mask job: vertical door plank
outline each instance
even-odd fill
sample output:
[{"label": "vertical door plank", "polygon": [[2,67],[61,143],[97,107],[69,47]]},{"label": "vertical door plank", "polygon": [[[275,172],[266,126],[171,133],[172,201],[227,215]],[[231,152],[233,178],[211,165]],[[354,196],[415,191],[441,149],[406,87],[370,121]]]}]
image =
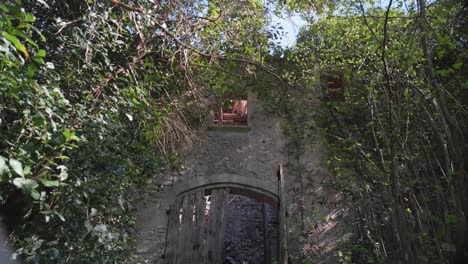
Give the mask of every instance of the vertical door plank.
[{"label": "vertical door plank", "polygon": [[224,241],[225,235],[226,221],[225,212],[227,209],[227,202],[228,204],[227,197],[228,189],[222,189],[218,194],[219,197],[217,205],[217,210],[218,218],[217,216],[218,224],[217,222],[218,229],[217,248],[216,259],[216,263],[224,263]]},{"label": "vertical door plank", "polygon": [[184,196],[182,206],[182,214],[181,218],[180,229],[178,238],[177,253],[177,258],[176,264],[190,264],[191,262],[190,258],[191,258],[192,245],[191,244],[192,240],[193,222],[193,200],[194,194],[188,194]]},{"label": "vertical door plank", "polygon": [[225,231],[226,226],[225,213],[227,209],[227,195],[228,191],[223,189],[212,190],[210,200],[210,206],[207,217],[205,211],[207,206],[204,195],[204,191],[197,192],[193,194],[186,195],[182,198],[178,198],[174,204],[170,217],[168,227],[168,233],[166,245],[166,255],[165,264],[199,264],[203,263],[208,264],[216,264],[223,263]]},{"label": "vertical door plank", "polygon": [[203,252],[204,264],[217,264],[215,256],[217,247],[216,242],[217,244],[217,219],[216,206],[218,202],[218,190],[212,190],[210,200],[210,207],[208,215],[207,232]]},{"label": "vertical door plank", "polygon": [[195,194],[195,199],[194,203],[195,207],[194,212],[195,210],[194,231],[192,241],[191,259],[193,264],[203,263],[202,257],[203,255],[203,250],[205,227],[205,212],[206,206],[205,202],[204,191],[200,191]]},{"label": "vertical door plank", "polygon": [[279,209],[279,233],[280,245],[279,264],[288,264],[288,259],[287,229],[286,210],[286,199],[285,194],[286,196],[284,177],[282,165],[280,164],[277,172],[278,182]]},{"label": "vertical door plank", "polygon": [[167,264],[176,264],[176,259],[177,241],[179,233],[179,213],[182,199],[176,199],[176,200],[171,208],[171,211],[169,219],[168,227],[168,231],[166,245],[166,251],[164,263]]}]

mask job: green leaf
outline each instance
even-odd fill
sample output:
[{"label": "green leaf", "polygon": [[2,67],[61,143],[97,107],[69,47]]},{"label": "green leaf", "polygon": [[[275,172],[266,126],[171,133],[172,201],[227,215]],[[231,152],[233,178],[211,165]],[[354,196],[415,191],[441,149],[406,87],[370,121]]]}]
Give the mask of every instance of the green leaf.
[{"label": "green leaf", "polygon": [[56,158],[58,158],[62,160],[67,160],[71,159],[67,156],[65,155],[61,155]]},{"label": "green leaf", "polygon": [[22,188],[22,183],[21,185],[23,178],[18,177],[14,179],[13,179],[12,183],[14,183],[12,184],[18,187],[18,188]]},{"label": "green leaf", "polygon": [[15,46],[15,48],[22,52],[25,56],[27,58],[29,58],[29,54],[25,46],[20,42],[18,38],[5,32],[4,33],[4,37]]},{"label": "green leaf", "polygon": [[453,224],[457,222],[457,217],[454,215],[449,214],[445,215],[445,222],[448,224]]},{"label": "green leaf", "polygon": [[33,56],[32,59],[36,62],[40,64],[44,64],[44,61],[41,57],[37,56]]},{"label": "green leaf", "polygon": [[13,184],[18,187],[24,189],[29,189],[31,190],[36,188],[39,186],[37,182],[36,181],[32,179],[27,179],[18,177],[14,179],[13,180]]},{"label": "green leaf", "polygon": [[23,170],[23,175],[27,175],[30,174],[31,170],[31,167],[29,166],[25,166]]},{"label": "green leaf", "polygon": [[23,177],[24,175],[23,168],[21,162],[15,159],[10,159],[9,162],[10,167],[19,175]]},{"label": "green leaf", "polygon": [[35,190],[39,185],[36,181],[32,179],[27,179],[18,177],[14,179],[13,180],[13,184],[19,188],[23,189],[26,193],[30,193],[29,194],[33,199],[38,200],[39,200],[41,196],[39,192]]},{"label": "green leaf", "polygon": [[69,129],[65,128],[63,132],[63,134],[65,138],[66,142],[68,142],[70,140],[71,136],[71,131]]},{"label": "green leaf", "polygon": [[8,12],[8,8],[3,4],[0,4],[0,9],[4,11],[4,12]]},{"label": "green leaf", "polygon": [[[12,35],[23,38],[30,44],[36,48],[38,49],[39,47],[35,41],[29,36],[22,31],[20,30],[14,29],[9,33]],[[30,25],[28,24],[27,24],[28,26]]]},{"label": "green leaf", "polygon": [[35,72],[36,68],[34,64],[29,64],[28,67],[27,71],[28,75],[29,78],[33,78],[35,76]]},{"label": "green leaf", "polygon": [[453,69],[458,70],[462,68],[463,64],[463,62],[459,62],[452,65],[452,67]]},{"label": "green leaf", "polygon": [[60,213],[55,211],[54,213],[64,222],[65,222],[65,220],[64,216]]},{"label": "green leaf", "polygon": [[56,180],[53,180],[41,179],[42,184],[47,187],[58,187],[60,184],[60,182]]},{"label": "green leaf", "polygon": [[38,51],[36,55],[37,56],[41,57],[45,57],[46,55],[46,51],[42,49],[38,50]]},{"label": "green leaf", "polygon": [[29,192],[29,193],[32,198],[36,200],[39,200],[41,196],[40,193],[33,189],[31,189],[27,191]]},{"label": "green leaf", "polygon": [[30,13],[27,13],[25,16],[25,20],[29,22],[34,22],[36,20],[34,16]]},{"label": "green leaf", "polygon": [[22,185],[26,188],[29,188],[34,189],[38,187],[39,186],[37,182],[35,180],[31,179],[25,179],[22,181]]}]

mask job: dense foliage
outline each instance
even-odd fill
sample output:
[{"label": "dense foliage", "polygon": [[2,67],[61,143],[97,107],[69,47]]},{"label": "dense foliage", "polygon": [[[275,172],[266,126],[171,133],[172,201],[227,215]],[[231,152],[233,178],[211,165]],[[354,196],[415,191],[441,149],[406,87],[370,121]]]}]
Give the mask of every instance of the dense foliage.
[{"label": "dense foliage", "polygon": [[215,83],[216,72],[234,71],[241,75],[247,72],[253,60],[261,61],[267,47],[265,7],[255,1],[241,1],[234,3],[227,1],[73,1],[15,1],[0,2],[0,212],[10,232],[10,238],[20,258],[32,263],[119,263],[131,261],[133,246],[132,226],[135,222],[132,205],[137,199],[145,179],[161,170],[178,165],[174,150],[178,142],[191,142],[193,128],[202,122],[208,110],[205,97],[208,92],[206,82]]},{"label": "dense foliage", "polygon": [[[466,4],[456,1],[435,1],[428,5],[423,1],[389,1],[386,6],[358,1],[346,1],[325,15],[312,20],[300,35],[295,48],[285,53],[283,76],[292,84],[289,90],[309,94],[309,102],[315,107],[319,104],[328,111],[319,111],[316,121],[321,128],[323,139],[328,151],[327,165],[338,178],[338,188],[351,197],[357,217],[355,237],[341,254],[341,261],[347,263],[386,263],[390,261],[401,261],[405,263],[461,263],[468,258],[466,248],[468,206],[466,165],[467,101],[467,9]],[[289,99],[289,110],[294,112],[313,111],[306,106],[300,107]]]},{"label": "dense foliage", "polygon": [[[352,200],[356,218],[355,239],[343,245],[339,260],[344,263],[384,263],[392,261],[407,263],[449,263],[466,259],[468,199],[466,164],[467,102],[467,6],[461,1],[388,1],[386,6],[369,1],[264,1],[244,0],[240,1],[66,0],[10,0],[0,2],[0,213],[20,258],[29,263],[132,263],[133,244],[134,204],[146,179],[159,171],[177,167],[177,143],[194,141],[194,129],[203,123],[209,108],[209,96],[237,93],[240,84],[254,86],[270,110],[286,115],[288,123],[285,130],[298,150],[310,141],[304,131],[312,129],[304,121],[313,115],[328,151],[326,164],[338,179],[336,187]],[[279,34],[270,24],[271,11],[281,14],[281,10],[301,12],[310,23],[302,31],[295,47],[284,51],[270,40]],[[261,73],[270,76],[262,84]]]}]

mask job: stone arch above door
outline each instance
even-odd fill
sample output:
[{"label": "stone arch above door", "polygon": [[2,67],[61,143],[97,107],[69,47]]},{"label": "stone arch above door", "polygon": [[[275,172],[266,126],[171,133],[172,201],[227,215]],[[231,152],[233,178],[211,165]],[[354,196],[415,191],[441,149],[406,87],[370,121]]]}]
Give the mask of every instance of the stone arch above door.
[{"label": "stone arch above door", "polygon": [[179,196],[185,194],[202,190],[221,188],[230,188],[232,193],[236,193],[259,200],[267,202],[276,207],[276,204],[278,200],[278,184],[255,177],[249,177],[241,175],[228,173],[223,173],[221,174],[214,175],[207,177],[198,177],[188,180],[188,179],[173,186],[171,193],[172,199],[174,199]]}]

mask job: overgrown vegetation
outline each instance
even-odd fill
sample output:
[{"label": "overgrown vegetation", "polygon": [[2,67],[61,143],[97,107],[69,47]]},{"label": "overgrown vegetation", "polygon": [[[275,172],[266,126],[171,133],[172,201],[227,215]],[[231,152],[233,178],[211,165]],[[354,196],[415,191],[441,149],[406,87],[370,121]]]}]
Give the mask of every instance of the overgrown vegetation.
[{"label": "overgrown vegetation", "polygon": [[253,60],[261,61],[268,42],[265,32],[265,7],[253,1],[230,2],[164,1],[106,1],[102,0],[74,1],[14,1],[0,2],[0,206],[3,219],[10,232],[10,238],[20,258],[29,263],[132,263],[133,243],[132,227],[135,221],[132,205],[137,200],[146,179],[161,170],[176,168],[178,162],[174,151],[178,143],[189,143],[193,140],[193,129],[202,123],[208,111],[206,100],[209,86],[203,84],[208,80],[214,84],[215,73],[223,70],[243,74],[251,69]]},{"label": "overgrown vegetation", "polygon": [[[466,4],[456,1],[435,1],[428,4],[424,1],[390,1],[384,6],[358,1],[345,1],[327,14],[314,19],[302,31],[295,47],[285,53],[283,75],[291,85],[289,94],[308,94],[310,105],[319,105],[327,111],[317,111],[316,120],[328,152],[327,165],[338,178],[338,188],[352,199],[356,216],[356,233],[352,243],[345,247],[339,259],[344,263],[384,263],[398,261],[402,263],[463,263],[468,257],[466,249],[468,201],[466,164],[467,79]],[[285,104],[296,113],[314,111],[306,105],[298,108],[295,99],[288,99]],[[366,252],[361,251],[366,244]]]},{"label": "overgrown vegetation", "polygon": [[[285,128],[298,150],[307,139],[305,131],[313,129],[304,120],[314,116],[328,150],[327,165],[338,178],[338,188],[352,199],[356,213],[355,243],[344,245],[339,260],[343,263],[384,263],[392,261],[407,263],[453,263],[466,259],[468,199],[466,164],[467,70],[467,6],[461,1],[390,1],[383,6],[370,1],[229,1],[75,0],[55,1],[10,0],[0,4],[0,211],[18,255],[27,263],[131,263],[133,248],[132,226],[135,221],[132,207],[146,179],[161,170],[177,168],[176,144],[195,140],[193,131],[202,124],[209,109],[209,96],[237,93],[238,84],[254,85],[268,107],[282,114],[291,121]],[[268,27],[268,8],[301,12],[310,24],[302,30],[295,47],[285,50],[272,43],[270,38],[278,34],[276,29]],[[279,85],[257,82],[261,72],[272,76]]]}]

